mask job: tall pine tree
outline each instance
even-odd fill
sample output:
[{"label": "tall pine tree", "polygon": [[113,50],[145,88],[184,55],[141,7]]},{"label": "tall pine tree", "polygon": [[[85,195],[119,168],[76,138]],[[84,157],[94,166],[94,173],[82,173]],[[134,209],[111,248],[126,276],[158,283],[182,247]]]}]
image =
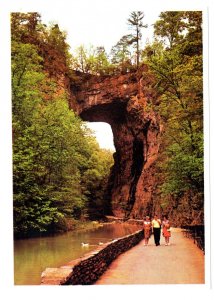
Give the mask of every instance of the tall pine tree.
[{"label": "tall pine tree", "polygon": [[139,67],[140,57],[140,43],[142,36],[141,29],[143,28],[147,28],[148,26],[147,24],[143,24],[144,13],[141,11],[133,11],[130,15],[128,19],[128,25],[130,25],[130,29],[134,32],[131,34],[131,38],[129,42],[130,44],[134,44],[134,46],[136,49],[136,62],[137,68]]}]

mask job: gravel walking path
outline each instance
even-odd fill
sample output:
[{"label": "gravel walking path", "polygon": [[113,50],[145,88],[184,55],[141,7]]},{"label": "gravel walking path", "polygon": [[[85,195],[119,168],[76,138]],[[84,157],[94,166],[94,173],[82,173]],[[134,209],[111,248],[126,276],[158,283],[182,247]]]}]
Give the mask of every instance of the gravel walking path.
[{"label": "gravel walking path", "polygon": [[144,246],[144,242],[142,241],[137,245],[128,251],[122,254],[110,265],[108,270],[104,273],[96,283],[97,285],[118,284],[204,284],[204,253],[194,244],[192,240],[185,237],[180,229],[173,228],[172,231],[172,236],[170,240],[171,246],[165,246],[164,239],[165,238],[161,237],[161,246],[155,246],[153,236],[151,236],[148,246]]}]

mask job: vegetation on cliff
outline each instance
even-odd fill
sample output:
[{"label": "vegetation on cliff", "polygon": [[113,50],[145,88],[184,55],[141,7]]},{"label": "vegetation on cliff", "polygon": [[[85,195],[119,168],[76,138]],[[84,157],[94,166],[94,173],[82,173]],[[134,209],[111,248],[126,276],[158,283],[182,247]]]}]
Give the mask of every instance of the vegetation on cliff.
[{"label": "vegetation on cliff", "polygon": [[158,173],[158,196],[152,205],[162,208],[163,212],[169,212],[176,224],[202,223],[204,198],[203,185],[203,108],[202,55],[202,13],[193,12],[163,12],[154,26],[155,32],[155,41],[140,50],[141,28],[146,28],[142,21],[144,16],[143,12],[133,12],[128,19],[133,28],[132,34],[124,34],[108,55],[103,46],[86,48],[82,44],[72,55],[69,51],[69,46],[66,42],[66,34],[60,30],[57,24],[49,26],[42,24],[40,15],[36,13],[13,13],[11,20],[12,46],[12,94],[13,116],[13,168],[14,200],[14,231],[16,235],[28,236],[44,232],[56,231],[61,227],[66,227],[66,218],[82,219],[87,216],[97,218],[109,211],[110,204],[105,197],[105,189],[112,164],[112,153],[106,150],[100,149],[91,133],[69,107],[69,81],[73,80],[74,86],[76,79],[74,69],[86,73],[109,76],[136,70],[142,64],[148,64],[148,69],[142,76],[153,76],[154,85],[146,87],[149,96],[149,88],[157,93],[156,103],[147,103],[146,109],[150,108],[160,114],[164,130],[162,137],[159,159],[156,165]]},{"label": "vegetation on cliff", "polygon": [[158,101],[159,105],[154,107],[160,113],[164,127],[164,132],[162,138],[162,145],[158,161],[160,197],[161,197],[160,204],[165,211],[169,212],[176,223],[180,224],[203,223],[203,206],[204,202],[203,167],[203,89],[202,42],[202,12],[164,12],[160,14],[160,18],[154,25],[156,39],[154,43],[147,46],[143,52],[144,62],[148,64],[156,79],[154,87],[157,91],[159,96]]},{"label": "vegetation on cliff", "polygon": [[[162,136],[158,161],[156,165],[159,181],[153,206],[153,210],[169,213],[176,224],[203,223],[204,188],[203,149],[203,86],[202,31],[202,11],[162,12],[154,26],[154,42],[146,44],[144,49],[140,49],[141,29],[146,27],[142,21],[145,14],[140,11],[130,13],[128,23],[132,29],[132,34],[125,34],[112,49],[109,56],[105,53],[105,58],[99,66],[103,66],[103,71],[95,74],[123,74],[138,69],[140,65],[145,64],[149,67],[148,71],[143,71],[142,78],[154,78],[154,84],[144,87],[148,96],[155,92],[157,96],[153,103],[149,100],[145,109],[157,111],[160,116],[164,130]],[[92,59],[85,49],[85,64]],[[94,69],[88,68],[88,72],[94,73]]]},{"label": "vegetation on cliff", "polygon": [[16,236],[29,236],[45,232],[55,231],[66,227],[66,218],[73,218],[80,219],[90,215],[91,210],[102,210],[101,215],[107,204],[103,202],[106,183],[112,163],[112,153],[99,147],[91,133],[68,106],[68,94],[65,83],[65,74],[69,74],[69,57],[68,46],[65,41],[65,34],[59,30],[58,26],[54,25],[49,28],[41,24],[39,14],[12,14],[12,97],[13,119],[13,182],[14,204],[14,232]]}]

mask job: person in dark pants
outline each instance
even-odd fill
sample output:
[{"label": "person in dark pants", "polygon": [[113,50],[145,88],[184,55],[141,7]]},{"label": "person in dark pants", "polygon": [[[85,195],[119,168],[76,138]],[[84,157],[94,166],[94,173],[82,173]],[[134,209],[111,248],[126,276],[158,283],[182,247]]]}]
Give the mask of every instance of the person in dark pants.
[{"label": "person in dark pants", "polygon": [[157,247],[158,246],[160,245],[160,241],[161,227],[161,220],[157,218],[159,217],[156,215],[155,215],[153,220],[152,221],[152,226],[154,237],[154,241]]}]

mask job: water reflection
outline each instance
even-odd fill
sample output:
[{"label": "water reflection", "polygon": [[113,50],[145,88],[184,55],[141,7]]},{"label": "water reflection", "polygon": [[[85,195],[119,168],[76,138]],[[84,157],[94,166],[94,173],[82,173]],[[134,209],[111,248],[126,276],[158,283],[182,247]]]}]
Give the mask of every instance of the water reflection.
[{"label": "water reflection", "polygon": [[[33,285],[40,284],[40,280],[41,272],[47,267],[58,267],[72,260],[82,256],[86,253],[98,247],[99,243],[104,243],[116,238],[127,235],[135,231],[139,230],[139,226],[135,225],[121,224],[107,224],[102,227],[95,228],[87,231],[70,232],[55,236],[14,241],[14,280],[16,285]],[[89,247],[82,247],[81,242],[89,243]]]}]

